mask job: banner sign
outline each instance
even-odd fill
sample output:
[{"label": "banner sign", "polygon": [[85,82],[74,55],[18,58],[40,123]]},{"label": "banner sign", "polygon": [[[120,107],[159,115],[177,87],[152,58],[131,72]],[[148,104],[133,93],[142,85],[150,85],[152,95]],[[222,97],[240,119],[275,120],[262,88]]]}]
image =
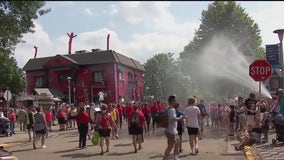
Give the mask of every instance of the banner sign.
[{"label": "banner sign", "polygon": [[279,59],[279,46],[278,44],[274,44],[272,45],[266,45],[266,59],[271,65],[273,69],[280,69],[281,67],[281,65],[279,61],[280,57]]}]

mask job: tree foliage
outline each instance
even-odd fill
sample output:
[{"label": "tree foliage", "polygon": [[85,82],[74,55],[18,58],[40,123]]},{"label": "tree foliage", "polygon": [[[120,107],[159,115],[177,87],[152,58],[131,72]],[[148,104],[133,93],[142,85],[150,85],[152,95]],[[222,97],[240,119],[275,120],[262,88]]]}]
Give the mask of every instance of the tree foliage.
[{"label": "tree foliage", "polygon": [[[217,34],[221,34],[225,35],[235,44],[239,51],[248,57],[254,57],[263,58],[264,51],[261,47],[262,40],[261,42],[260,32],[259,28],[257,24],[245,11],[246,10],[234,1],[214,1],[209,5],[207,9],[202,11],[201,18],[201,23],[198,30],[195,31],[195,35],[193,39],[189,44],[184,47],[184,51],[180,55],[181,62],[183,73],[191,76],[193,83],[194,87],[201,87],[204,82],[199,81],[205,78],[199,74],[198,70],[193,62],[202,54],[202,50],[209,43],[213,36]],[[228,85],[222,87],[232,90],[229,86],[233,84],[228,82]],[[219,94],[222,94],[228,91],[221,90],[223,91],[215,91]]]},{"label": "tree foliage", "polygon": [[20,68],[17,67],[17,63],[15,59],[12,57],[8,57],[10,56],[6,53],[0,51],[0,74],[1,72],[0,81],[0,90],[9,90],[13,93],[18,93],[24,90],[25,86],[25,76],[23,72]]},{"label": "tree foliage", "polygon": [[177,61],[173,58],[173,54],[171,53],[160,53],[155,55],[151,58],[147,60],[147,61],[144,65],[145,71],[144,82],[145,82],[144,86],[145,86],[146,95],[154,95],[152,96],[157,97],[160,99],[165,99],[170,95],[175,94],[179,97],[183,97],[180,95],[187,95],[185,93],[189,87],[189,80],[181,74],[180,70],[179,70]]},{"label": "tree foliage", "polygon": [[23,35],[24,34],[30,32],[34,33],[34,26],[35,28],[33,21],[37,19],[38,17],[47,13],[51,10],[49,9],[40,9],[45,5],[45,1],[1,1],[0,4],[0,24],[1,22],[0,29],[0,51],[10,53],[14,50],[16,45],[20,42],[22,42],[21,39]]}]

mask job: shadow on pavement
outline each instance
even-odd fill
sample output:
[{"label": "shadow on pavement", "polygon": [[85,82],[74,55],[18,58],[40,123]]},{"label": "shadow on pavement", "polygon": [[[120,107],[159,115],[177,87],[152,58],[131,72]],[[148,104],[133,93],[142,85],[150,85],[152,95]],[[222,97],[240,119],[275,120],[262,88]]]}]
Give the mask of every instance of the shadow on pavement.
[{"label": "shadow on pavement", "polygon": [[240,156],[240,153],[238,152],[234,153],[223,153],[219,155],[224,156],[231,156],[229,157],[234,156]]},{"label": "shadow on pavement", "polygon": [[76,148],[72,149],[64,150],[58,151],[53,152],[55,153],[64,153],[69,152],[78,151],[79,149],[80,148]]},{"label": "shadow on pavement", "polygon": [[73,154],[69,154],[61,155],[61,157],[65,157],[76,158],[86,158],[100,155],[100,153],[92,154],[87,154],[79,153],[75,153]]},{"label": "shadow on pavement", "polygon": [[130,154],[137,154],[133,152],[135,151],[130,151],[128,152],[121,153],[121,152],[119,153],[117,152],[107,154],[110,156],[122,156]]},{"label": "shadow on pavement", "polygon": [[121,144],[117,144],[113,146],[116,147],[122,147],[131,146],[132,144],[133,143],[123,144],[119,143]]},{"label": "shadow on pavement", "polygon": [[24,152],[34,150],[31,145],[31,148],[27,149],[15,150],[10,151],[13,153],[20,152]]},{"label": "shadow on pavement", "polygon": [[149,157],[149,159],[159,159],[165,157],[161,154],[159,154]]}]

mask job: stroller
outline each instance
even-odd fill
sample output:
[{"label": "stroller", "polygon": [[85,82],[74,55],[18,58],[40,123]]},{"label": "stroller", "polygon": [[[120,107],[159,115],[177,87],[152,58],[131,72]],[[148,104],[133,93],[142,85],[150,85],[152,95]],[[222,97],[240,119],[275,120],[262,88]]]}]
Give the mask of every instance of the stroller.
[{"label": "stroller", "polygon": [[4,117],[0,117],[0,135],[4,135],[8,137],[8,136],[12,136],[12,131],[10,129],[10,122],[8,118]]},{"label": "stroller", "polygon": [[284,142],[284,115],[280,114],[276,114],[275,116],[272,116],[272,123],[274,124],[276,131],[276,138],[273,138],[272,140],[272,144],[276,144],[277,140],[279,142]]}]

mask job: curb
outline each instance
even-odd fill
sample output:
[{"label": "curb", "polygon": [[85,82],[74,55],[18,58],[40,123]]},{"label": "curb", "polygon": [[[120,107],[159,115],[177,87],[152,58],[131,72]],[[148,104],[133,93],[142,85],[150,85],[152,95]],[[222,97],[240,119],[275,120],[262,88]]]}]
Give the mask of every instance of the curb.
[{"label": "curb", "polygon": [[253,146],[245,146],[244,149],[244,154],[246,158],[246,160],[262,160],[262,159],[257,152]]},{"label": "curb", "polygon": [[0,149],[3,149],[12,147],[12,145],[11,144],[3,143],[4,144],[0,144]]}]

